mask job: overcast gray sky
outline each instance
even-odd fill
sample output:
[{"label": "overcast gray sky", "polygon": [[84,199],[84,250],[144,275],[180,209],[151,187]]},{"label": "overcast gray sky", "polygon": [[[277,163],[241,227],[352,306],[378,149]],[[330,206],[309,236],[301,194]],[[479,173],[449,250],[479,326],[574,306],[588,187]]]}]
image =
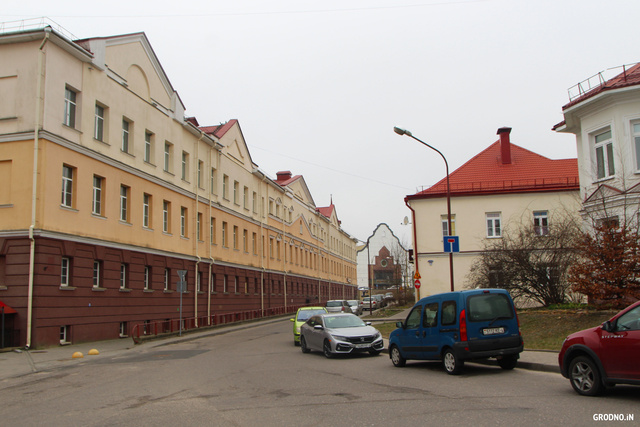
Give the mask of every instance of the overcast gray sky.
[{"label": "overcast gray sky", "polygon": [[607,68],[640,61],[637,45],[640,0],[275,0],[193,1],[155,0],[95,2],[24,0],[0,10],[0,22],[47,16],[79,38],[145,32],[171,82],[185,104],[188,116],[195,116],[201,125],[212,125],[238,118],[255,164],[273,178],[280,169],[303,175],[318,206],[328,206],[332,197],[344,230],[364,241],[379,223],[386,223],[406,244],[411,242],[410,228],[400,224],[409,213],[403,198],[433,184],[445,176],[444,162],[437,154],[413,140],[393,133],[394,125],[411,130],[415,136],[437,147],[447,158],[451,172],[497,139],[497,128],[511,126],[513,143],[553,159],[576,157],[575,138],[553,132],[550,127],[562,120],[561,107],[568,102],[567,88]]}]

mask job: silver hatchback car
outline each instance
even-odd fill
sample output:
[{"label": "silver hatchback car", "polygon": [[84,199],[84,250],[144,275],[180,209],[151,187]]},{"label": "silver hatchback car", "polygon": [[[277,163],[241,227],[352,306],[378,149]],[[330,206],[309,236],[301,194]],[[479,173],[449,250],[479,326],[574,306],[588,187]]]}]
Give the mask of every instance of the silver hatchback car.
[{"label": "silver hatchback car", "polygon": [[328,313],[313,316],[301,326],[300,346],[303,353],[308,353],[312,350],[322,351],[326,357],[330,358],[337,354],[348,354],[356,352],[368,352],[372,355],[378,355],[384,348],[383,340],[379,331],[368,322],[366,323],[355,314],[335,314]]}]

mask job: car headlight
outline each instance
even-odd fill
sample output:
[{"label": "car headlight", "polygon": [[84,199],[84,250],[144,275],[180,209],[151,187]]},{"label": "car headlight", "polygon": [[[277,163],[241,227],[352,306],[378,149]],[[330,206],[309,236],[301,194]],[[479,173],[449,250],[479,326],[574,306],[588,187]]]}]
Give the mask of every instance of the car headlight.
[{"label": "car headlight", "polygon": [[379,332],[377,332],[374,338],[374,340],[376,340],[380,338],[381,338],[381,333]]},{"label": "car headlight", "polygon": [[348,339],[346,337],[342,336],[333,335],[333,338],[338,341],[348,341]]}]

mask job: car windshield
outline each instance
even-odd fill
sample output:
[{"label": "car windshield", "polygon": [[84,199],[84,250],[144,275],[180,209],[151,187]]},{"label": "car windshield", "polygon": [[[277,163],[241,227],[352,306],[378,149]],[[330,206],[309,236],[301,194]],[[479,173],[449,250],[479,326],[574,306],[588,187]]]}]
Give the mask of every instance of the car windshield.
[{"label": "car windshield", "polygon": [[328,307],[337,307],[342,306],[342,301],[328,301],[326,305]]},{"label": "car windshield", "polygon": [[349,300],[348,303],[350,306],[356,306],[358,305],[358,301],[356,300]]},{"label": "car windshield", "polygon": [[484,293],[470,296],[467,303],[468,307],[468,320],[473,322],[488,321],[493,321],[499,319],[509,319],[513,318],[513,311],[509,299],[505,294],[499,293]]},{"label": "car windshield", "polygon": [[325,327],[335,329],[341,328],[360,327],[366,326],[365,322],[358,317],[354,315],[353,316],[349,315],[350,316],[328,316],[324,317]]},{"label": "car windshield", "polygon": [[314,309],[312,310],[303,310],[299,311],[297,318],[298,321],[305,321],[309,319],[312,316],[325,313],[327,312],[323,309]]}]

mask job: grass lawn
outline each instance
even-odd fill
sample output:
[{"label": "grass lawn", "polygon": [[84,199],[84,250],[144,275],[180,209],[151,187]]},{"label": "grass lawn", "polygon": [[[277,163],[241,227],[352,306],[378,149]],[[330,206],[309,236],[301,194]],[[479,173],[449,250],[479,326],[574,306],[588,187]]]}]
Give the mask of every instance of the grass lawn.
[{"label": "grass lawn", "polygon": [[[566,336],[574,332],[596,326],[611,318],[618,311],[606,311],[575,309],[527,309],[518,311],[521,332],[525,343],[525,349],[532,350],[548,350],[559,351]],[[374,324],[386,339],[396,327],[395,322]],[[388,313],[378,317],[386,317],[396,313]]]}]

